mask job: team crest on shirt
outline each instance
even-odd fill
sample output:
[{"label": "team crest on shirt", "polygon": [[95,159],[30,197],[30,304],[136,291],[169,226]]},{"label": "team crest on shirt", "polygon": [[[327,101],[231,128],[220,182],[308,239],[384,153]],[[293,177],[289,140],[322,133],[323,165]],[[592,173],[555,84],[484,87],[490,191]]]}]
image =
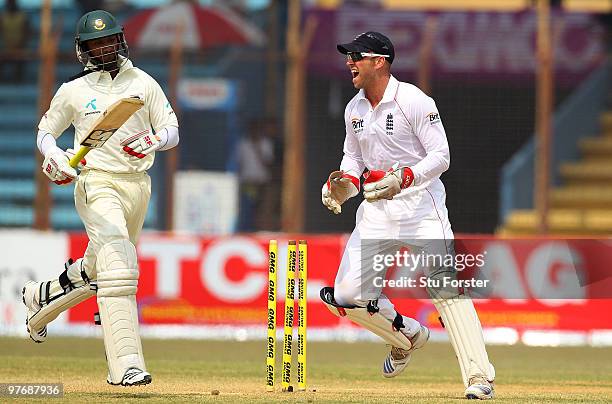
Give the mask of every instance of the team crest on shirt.
[{"label": "team crest on shirt", "polygon": [[391,113],[389,113],[386,118],[386,127],[385,125],[386,130],[386,134],[389,136],[393,135],[393,114]]},{"label": "team crest on shirt", "polygon": [[432,112],[427,115],[428,118],[431,126],[437,123],[441,122],[440,116],[438,112]]},{"label": "team crest on shirt", "polygon": [[353,129],[355,134],[357,134],[363,131],[364,129],[363,119],[361,118],[352,118],[351,120]]}]

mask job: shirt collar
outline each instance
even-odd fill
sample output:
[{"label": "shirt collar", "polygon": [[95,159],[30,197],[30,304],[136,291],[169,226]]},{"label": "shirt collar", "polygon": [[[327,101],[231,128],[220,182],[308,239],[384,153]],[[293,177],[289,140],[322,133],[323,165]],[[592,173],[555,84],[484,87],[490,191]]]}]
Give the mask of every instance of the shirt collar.
[{"label": "shirt collar", "polygon": [[381,103],[392,102],[395,98],[399,85],[399,81],[393,76],[391,75],[383,96]]},{"label": "shirt collar", "polygon": [[[391,74],[389,80],[382,99],[381,98],[380,104],[388,102],[392,102],[395,98],[399,85],[399,81]],[[356,97],[360,100],[366,100],[365,92],[363,89],[360,89]]]}]

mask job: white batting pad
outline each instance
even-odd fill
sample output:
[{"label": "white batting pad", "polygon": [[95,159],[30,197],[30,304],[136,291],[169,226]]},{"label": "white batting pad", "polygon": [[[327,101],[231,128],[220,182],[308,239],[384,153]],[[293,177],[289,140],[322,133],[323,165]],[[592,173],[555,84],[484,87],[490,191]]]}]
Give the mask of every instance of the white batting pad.
[{"label": "white batting pad", "polygon": [[39,330],[43,328],[58,317],[61,313],[95,295],[95,291],[90,289],[90,284],[85,284],[70,291],[60,296],[47,305],[41,307],[41,309],[28,319],[28,329],[33,330]]},{"label": "white batting pad", "polygon": [[[328,309],[335,315],[339,317],[346,317],[355,323],[367,329],[380,337],[387,343],[393,346],[407,350],[411,348],[412,344],[406,335],[394,328],[393,321],[388,319],[378,312],[373,313],[369,312],[367,308],[356,307],[352,308],[344,307],[339,306],[333,299],[333,288],[330,287],[321,289],[321,298]],[[327,291],[331,290],[331,294],[325,292]]]},{"label": "white batting pad", "polygon": [[85,280],[89,280],[89,275],[85,273],[84,269],[82,265],[84,259],[79,259],[74,262],[70,261],[65,264],[65,270],[58,278],[48,281],[39,283],[35,290],[26,292],[31,293],[35,296],[34,300],[40,303],[41,308],[28,319],[28,329],[33,330],[39,330],[45,327],[49,323],[54,320],[64,311],[95,295],[95,291],[90,289],[90,284]]},{"label": "white batting pad", "polygon": [[135,246],[128,240],[115,240],[104,245],[97,254],[98,284],[97,299],[101,322],[103,329],[105,347],[109,370],[109,379],[112,384],[120,384],[128,368],[136,368],[146,371],[145,367],[138,327],[138,312],[136,300],[136,294],[139,274]]},{"label": "white batting pad", "polygon": [[495,379],[495,371],[493,366],[489,361],[484,341],[481,325],[472,301],[468,296],[463,295],[446,299],[440,298],[432,300],[439,313],[459,362],[463,380],[465,386],[468,387],[469,379],[475,376],[480,376],[484,377],[491,382]]}]

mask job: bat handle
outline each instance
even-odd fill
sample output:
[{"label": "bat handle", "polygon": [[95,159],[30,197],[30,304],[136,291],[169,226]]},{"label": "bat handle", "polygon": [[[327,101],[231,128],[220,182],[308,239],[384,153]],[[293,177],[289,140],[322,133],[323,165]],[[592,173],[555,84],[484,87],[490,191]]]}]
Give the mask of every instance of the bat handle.
[{"label": "bat handle", "polygon": [[76,168],[78,165],[81,159],[83,159],[86,154],[91,150],[91,148],[86,146],[82,146],[72,158],[70,159],[69,164],[71,167]]}]

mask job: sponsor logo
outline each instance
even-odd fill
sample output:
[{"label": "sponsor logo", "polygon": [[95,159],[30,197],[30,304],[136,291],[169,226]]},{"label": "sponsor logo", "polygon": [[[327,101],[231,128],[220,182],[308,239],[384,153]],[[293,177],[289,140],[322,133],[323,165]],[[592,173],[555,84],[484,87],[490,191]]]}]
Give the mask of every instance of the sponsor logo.
[{"label": "sponsor logo", "polygon": [[440,122],[441,120],[439,114],[440,113],[434,112],[436,113],[432,112],[427,115],[429,119],[430,124],[432,125]]},{"label": "sponsor logo", "polygon": [[86,110],[89,109],[91,109],[91,111],[85,113],[84,116],[86,117],[91,115],[100,114],[102,111],[97,110],[96,102],[97,100],[98,99],[94,98],[85,105]]},{"label": "sponsor logo", "polygon": [[90,108],[95,111],[96,109],[97,111],[96,103],[97,99],[95,97],[94,99],[90,99],[92,100],[86,104],[85,106],[86,110],[88,108]]},{"label": "sponsor logo", "polygon": [[106,27],[105,22],[101,19],[96,19],[93,25],[94,29],[98,30],[102,30]]},{"label": "sponsor logo", "polygon": [[353,129],[355,134],[362,132],[364,128],[363,119],[357,118],[353,118],[351,119],[352,127]]},{"label": "sponsor logo", "polygon": [[168,109],[169,109],[168,114],[170,116],[174,114],[174,112],[170,103],[171,102],[167,102],[165,105],[165,108]]},{"label": "sponsor logo", "polygon": [[391,113],[389,113],[386,118],[386,127],[385,125],[386,130],[386,134],[389,136],[393,135],[393,114]]}]

